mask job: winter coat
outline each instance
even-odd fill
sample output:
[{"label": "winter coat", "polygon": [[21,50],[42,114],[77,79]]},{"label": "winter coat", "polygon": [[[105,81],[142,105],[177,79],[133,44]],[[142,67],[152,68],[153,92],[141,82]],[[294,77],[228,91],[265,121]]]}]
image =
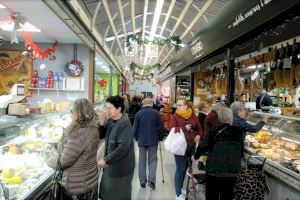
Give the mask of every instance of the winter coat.
[{"label": "winter coat", "polygon": [[254,133],[257,132],[262,129],[262,128],[265,124],[265,122],[264,121],[260,121],[255,125],[250,124],[244,119],[243,119],[236,115],[234,115],[233,118],[233,125],[240,128],[242,130],[243,138],[245,138],[246,134],[246,132]]},{"label": "winter coat", "polygon": [[105,138],[106,146],[106,150],[104,159],[107,165],[108,175],[112,177],[122,177],[130,174],[134,172],[135,164],[134,144],[131,124],[126,114],[123,114],[122,118],[116,121],[109,119],[105,126],[106,132]]},{"label": "winter coat", "polygon": [[[97,170],[96,155],[99,142],[98,129],[96,125],[91,123],[87,127],[81,128],[76,127],[69,133],[64,135],[62,141],[63,148],[60,156],[61,168],[63,172],[61,183],[68,193],[75,194],[83,194],[94,189],[97,185],[98,176]],[[57,164],[58,154],[47,157],[46,161],[49,166],[55,169]]]},{"label": "winter coat", "polygon": [[243,150],[243,144],[242,131],[237,127],[226,124],[220,125],[222,126],[212,128],[209,132],[208,137],[198,145],[194,158],[197,159],[202,155],[209,151],[209,157],[207,162],[206,171],[208,175],[220,177],[236,177],[240,171],[241,165],[241,161]]},{"label": "winter coat", "polygon": [[[172,115],[169,127],[170,131],[174,126],[175,128],[175,132],[180,132],[180,128],[183,130],[187,143],[194,143],[194,139],[198,134],[202,139],[203,135],[203,131],[200,123],[196,115],[193,113],[191,117],[188,119],[187,120],[181,117],[175,113],[175,114]],[[187,131],[185,125],[190,123],[192,128],[191,131]]]},{"label": "winter coat", "polygon": [[138,146],[141,147],[157,146],[159,140],[162,136],[163,132],[163,127],[162,120],[161,120],[159,112],[151,107],[144,107],[143,109],[138,112],[135,116],[133,128],[133,132],[134,136],[138,143]]},{"label": "winter coat", "polygon": [[211,111],[206,117],[204,123],[204,138],[207,137],[208,134],[211,128],[216,127],[217,127],[221,124],[220,123],[218,119],[218,115],[216,111],[215,110],[211,110]]}]

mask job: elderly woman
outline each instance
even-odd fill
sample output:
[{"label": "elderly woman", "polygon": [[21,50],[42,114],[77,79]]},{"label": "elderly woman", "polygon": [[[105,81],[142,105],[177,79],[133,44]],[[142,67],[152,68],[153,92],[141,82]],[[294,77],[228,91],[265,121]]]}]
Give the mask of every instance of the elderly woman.
[{"label": "elderly woman", "polygon": [[233,113],[233,125],[238,127],[242,130],[243,138],[245,138],[246,134],[246,132],[254,133],[257,132],[262,129],[262,128],[266,123],[269,117],[270,116],[265,115],[262,121],[259,121],[256,125],[252,125],[248,123],[245,119],[247,115],[247,111],[245,108],[245,107],[244,103],[240,102],[233,102],[230,107]]},{"label": "elderly woman", "polygon": [[[105,149],[104,158],[98,162],[98,167],[104,169],[103,174],[101,180],[100,189],[100,193],[99,197],[103,200],[130,200],[132,191],[132,182],[135,165],[134,144],[131,123],[127,116],[123,111],[124,109],[124,105],[123,98],[119,96],[114,96],[107,98],[107,108],[106,113],[100,113],[99,122],[100,126],[104,126],[106,131],[100,134],[105,134],[105,142],[106,146]],[[109,119],[107,121],[105,118],[106,115]]]},{"label": "elderly woman", "polygon": [[203,134],[202,128],[197,117],[194,113],[192,109],[188,106],[188,102],[184,99],[178,99],[176,104],[177,108],[174,115],[171,118],[169,129],[175,128],[175,132],[180,132],[180,128],[184,133],[188,147],[186,152],[184,156],[176,155],[175,156],[176,167],[175,180],[176,199],[185,199],[185,195],[182,193],[181,189],[183,185],[185,175],[187,168],[188,160],[191,156],[194,150],[195,143],[198,142]]},{"label": "elderly woman", "polygon": [[206,199],[210,200],[213,199],[233,199],[233,193],[236,180],[241,167],[241,163],[243,144],[242,134],[240,129],[232,125],[233,119],[233,115],[231,110],[227,108],[222,108],[218,114],[218,118],[221,124],[220,126],[212,128],[209,132],[208,137],[198,146],[195,154],[193,159],[197,159],[206,152],[210,152],[209,157],[206,168]]},{"label": "elderly woman", "polygon": [[99,141],[98,138],[98,132],[96,116],[93,105],[86,99],[78,99],[73,103],[72,114],[72,122],[63,135],[61,143],[59,144],[58,153],[56,152],[46,151],[46,161],[49,166],[56,169],[57,161],[59,159],[61,165],[62,175],[61,185],[63,186],[65,195],[64,199],[83,200],[97,200],[98,197],[97,192],[97,182],[98,178],[96,158],[97,149]]}]

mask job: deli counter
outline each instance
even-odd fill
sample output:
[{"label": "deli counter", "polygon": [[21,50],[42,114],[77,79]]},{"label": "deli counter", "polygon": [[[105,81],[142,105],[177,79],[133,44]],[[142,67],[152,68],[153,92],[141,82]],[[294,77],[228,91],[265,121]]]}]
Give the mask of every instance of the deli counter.
[{"label": "deli counter", "polygon": [[33,116],[23,117],[10,116],[6,115],[0,117],[0,196],[0,200],[6,200],[33,199],[37,198],[50,182],[54,170],[48,167],[45,162],[45,151],[47,144],[56,144],[61,138],[63,132],[63,128],[68,126],[71,121],[71,116],[67,113],[52,113]]},{"label": "deli counter", "polygon": [[269,119],[263,129],[256,133],[247,133],[245,141],[245,156],[246,158],[251,155],[255,155],[267,158],[264,168],[266,176],[266,180],[270,191],[269,196],[265,199],[300,199],[300,118],[279,115],[259,112],[251,112],[246,120],[253,124],[255,124],[263,119],[264,115],[269,115]]}]

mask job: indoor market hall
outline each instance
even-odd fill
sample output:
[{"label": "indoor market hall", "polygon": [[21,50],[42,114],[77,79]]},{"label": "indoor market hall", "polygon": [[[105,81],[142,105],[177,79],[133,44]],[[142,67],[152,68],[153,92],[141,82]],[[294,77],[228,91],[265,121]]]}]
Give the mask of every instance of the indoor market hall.
[{"label": "indoor market hall", "polygon": [[300,0],[25,0],[0,0],[0,200],[206,200],[300,200]]}]

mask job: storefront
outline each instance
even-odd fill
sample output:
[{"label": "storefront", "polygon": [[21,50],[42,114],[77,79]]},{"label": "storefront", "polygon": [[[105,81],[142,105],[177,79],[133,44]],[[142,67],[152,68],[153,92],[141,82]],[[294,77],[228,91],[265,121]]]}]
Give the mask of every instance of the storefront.
[{"label": "storefront", "polygon": [[0,96],[0,138],[1,149],[0,162],[1,176],[0,199],[35,199],[44,191],[51,180],[54,171],[45,164],[44,157],[44,152],[48,144],[58,144],[64,130],[71,122],[70,110],[72,109],[72,102],[79,98],[86,98],[95,104],[109,96],[119,94],[121,86],[126,83],[126,78],[120,79],[120,73],[96,47],[83,41],[81,34],[77,35],[71,30],[41,1],[18,1],[18,5],[11,1],[1,2],[0,11]]},{"label": "storefront", "polygon": [[254,134],[248,134],[246,138],[245,156],[256,155],[268,158],[264,167],[270,192],[266,199],[298,199],[300,190],[300,177],[298,168],[299,150],[299,130],[300,125],[299,110],[299,68],[299,27],[299,1],[252,1],[246,4],[240,1],[231,1],[216,18],[203,29],[190,43],[190,48],[184,48],[182,53],[185,57],[181,59],[177,57],[171,64],[175,68],[191,68],[194,83],[193,98],[194,106],[202,101],[222,99],[229,105],[234,101],[244,101],[252,110],[256,108],[256,98],[262,94],[264,89],[268,91],[275,107],[265,107],[261,110],[251,113],[248,118],[249,123],[257,123],[265,114],[271,116],[263,130]]}]

